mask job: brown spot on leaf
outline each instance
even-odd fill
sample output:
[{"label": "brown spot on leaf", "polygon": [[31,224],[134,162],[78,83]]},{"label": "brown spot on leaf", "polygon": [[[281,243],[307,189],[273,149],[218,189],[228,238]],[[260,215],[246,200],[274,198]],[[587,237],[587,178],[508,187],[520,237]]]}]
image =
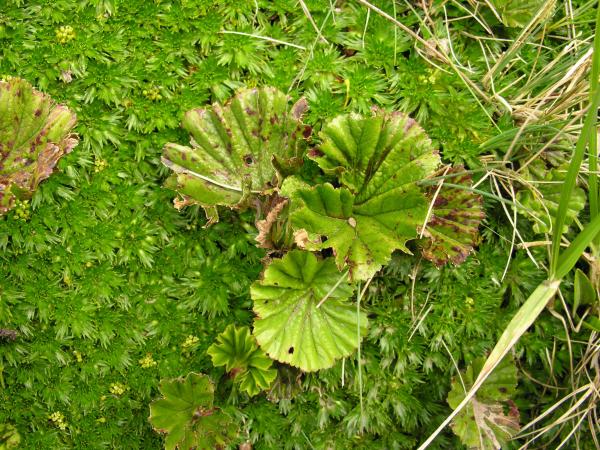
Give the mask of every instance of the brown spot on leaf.
[{"label": "brown spot on leaf", "polygon": [[312,127],[307,125],[306,125],[303,130],[303,134],[302,132],[304,138],[307,139],[311,136],[312,132]]},{"label": "brown spot on leaf", "polygon": [[435,201],[434,206],[436,207],[440,207],[445,206],[450,202],[445,197],[439,196],[438,196]]},{"label": "brown spot on leaf", "polygon": [[301,249],[304,249],[309,242],[308,232],[304,229],[300,229],[300,230],[295,231],[293,236],[295,244]]},{"label": "brown spot on leaf", "polygon": [[408,118],[406,123],[404,127],[404,131],[407,132],[413,127],[416,125],[416,121],[414,119],[410,118]]},{"label": "brown spot on leaf", "polygon": [[306,99],[305,98],[301,98],[293,105],[292,110],[292,117],[296,120],[300,120],[301,118],[308,109],[308,103]]},{"label": "brown spot on leaf", "polygon": [[324,154],[323,152],[316,148],[312,148],[308,153],[308,156],[312,158],[322,157]]}]

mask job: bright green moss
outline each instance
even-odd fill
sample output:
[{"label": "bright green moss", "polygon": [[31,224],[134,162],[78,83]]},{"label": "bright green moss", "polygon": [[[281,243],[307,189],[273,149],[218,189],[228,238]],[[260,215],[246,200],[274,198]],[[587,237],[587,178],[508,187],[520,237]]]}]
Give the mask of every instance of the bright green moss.
[{"label": "bright green moss", "polygon": [[[363,303],[372,325],[362,347],[364,410],[361,415],[356,359],[348,359],[327,370],[296,378],[289,390],[297,396],[272,403],[261,394],[250,401],[212,361],[205,351],[229,324],[252,324],[249,285],[260,276],[262,252],[246,232],[254,217],[222,211],[221,222],[204,230],[204,214],[195,208],[179,213],[172,206],[173,193],[160,186],[169,173],[158,161],[165,142],[187,142],[189,136],[178,126],[185,110],[228,99],[241,86],[274,85],[295,99],[305,94],[311,107],[305,120],[318,130],[325,120],[350,111],[368,112],[372,104],[411,113],[440,145],[442,159],[473,164],[483,151],[479,145],[497,131],[456,76],[436,71],[419,58],[405,34],[394,33],[388,22],[371,14],[364,41],[366,14],[355,2],[304,1],[328,42],[317,43],[316,33],[295,1],[118,0],[6,0],[0,5],[0,75],[20,76],[77,112],[80,145],[58,163],[59,171],[40,186],[31,201],[0,219],[0,328],[19,332],[14,342],[0,338],[0,422],[16,426],[24,449],[161,449],[162,441],[147,422],[150,402],[158,397],[158,380],[203,371],[215,381],[217,402],[239,406],[244,424],[239,442],[248,438],[256,448],[413,448],[451,412],[445,401],[454,371],[449,352],[462,366],[488,351],[515,309],[535,285],[541,272],[518,251],[503,282],[502,275],[510,247],[511,230],[499,206],[487,201],[488,217],[479,252],[458,268],[437,269],[422,261],[412,290],[414,260],[397,254],[382,275],[374,280]],[[518,357],[535,378],[546,380],[550,370],[544,358],[554,336],[564,337],[563,325],[547,313],[517,348]],[[517,396],[524,418],[551,398],[537,384],[525,380]],[[454,49],[476,67],[486,68],[479,45],[459,36]],[[420,23],[403,3],[373,2],[412,27]],[[219,34],[222,29],[272,37],[306,48],[302,49],[243,36]],[[555,376],[567,374],[568,349],[559,346]],[[449,429],[430,448],[460,448]],[[479,24],[465,21],[464,32],[477,32]],[[463,16],[465,12],[448,5],[450,18]],[[412,325],[426,310],[429,314],[416,331]],[[543,61],[553,60],[551,50]]]}]

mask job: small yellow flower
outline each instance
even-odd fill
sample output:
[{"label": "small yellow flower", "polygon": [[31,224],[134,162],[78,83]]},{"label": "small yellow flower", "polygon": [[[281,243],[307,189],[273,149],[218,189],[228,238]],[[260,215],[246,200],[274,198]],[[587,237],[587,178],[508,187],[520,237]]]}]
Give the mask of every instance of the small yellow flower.
[{"label": "small yellow flower", "polygon": [[59,43],[64,44],[74,39],[75,37],[75,32],[73,28],[71,26],[67,25],[68,26],[62,26],[56,30],[55,31],[56,37]]},{"label": "small yellow flower", "polygon": [[146,356],[140,359],[139,362],[142,368],[148,368],[153,367],[157,365],[157,362],[152,358],[152,354],[147,352]]},{"label": "small yellow flower", "polygon": [[189,349],[189,348],[194,346],[195,345],[199,342],[199,338],[195,336],[191,335],[189,335],[186,339],[181,345],[182,345],[183,349]]},{"label": "small yellow flower", "polygon": [[82,355],[79,351],[75,350],[74,349],[73,354],[77,362],[80,363],[84,360],[83,359]]},{"label": "small yellow flower", "polygon": [[157,101],[162,99],[162,94],[161,96],[159,87],[151,87],[153,88],[145,89],[141,92],[145,97],[152,101]]},{"label": "small yellow flower", "polygon": [[67,428],[68,424],[65,421],[64,415],[59,411],[55,412],[54,412],[49,416],[49,420],[51,420],[54,424],[56,426],[61,430],[63,431]]},{"label": "small yellow flower", "polygon": [[29,200],[25,200],[21,201],[22,200],[16,199],[14,209],[15,215],[19,220],[26,221],[30,218],[31,210],[30,204]]},{"label": "small yellow flower", "polygon": [[95,161],[94,166],[94,172],[98,173],[98,172],[102,171],[106,168],[108,164],[106,160],[97,158]]},{"label": "small yellow flower", "polygon": [[51,421],[56,422],[63,421],[64,419],[64,415],[59,411],[57,412],[55,412],[50,415],[49,418]]},{"label": "small yellow flower", "polygon": [[112,394],[115,395],[119,396],[125,393],[126,389],[126,388],[123,384],[119,383],[112,383],[109,389]]}]

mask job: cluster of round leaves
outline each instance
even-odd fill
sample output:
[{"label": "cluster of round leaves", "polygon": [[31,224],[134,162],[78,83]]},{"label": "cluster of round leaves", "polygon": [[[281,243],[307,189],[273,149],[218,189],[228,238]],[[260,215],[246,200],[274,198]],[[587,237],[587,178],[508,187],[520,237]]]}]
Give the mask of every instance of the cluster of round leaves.
[{"label": "cluster of round leaves", "polygon": [[[264,352],[273,358],[306,371],[313,371],[332,366],[337,359],[351,354],[366,331],[367,318],[347,301],[354,289],[346,280],[366,280],[387,262],[395,249],[407,250],[406,241],[415,237],[419,226],[427,221],[427,197],[417,182],[433,175],[439,161],[423,131],[413,120],[401,114],[377,113],[371,117],[355,115],[340,116],[326,125],[321,133],[322,145],[310,155],[326,174],[337,177],[340,188],[327,183],[311,188],[293,174],[298,170],[310,130],[300,122],[308,103],[302,99],[290,108],[286,96],[273,88],[245,90],[224,107],[214,104],[211,110],[192,110],[183,122],[193,136],[192,148],[168,144],[162,161],[175,172],[172,184],[186,195],[185,202],[197,202],[213,213],[217,205],[244,207],[255,197],[283,194],[293,202],[289,217],[275,217],[274,220],[290,221],[297,235],[303,236],[296,244],[306,250],[294,250],[269,265],[262,279],[251,288],[256,318],[254,332],[262,350],[253,343],[248,329],[228,329],[210,351],[215,366],[224,365],[229,372],[234,371],[242,390],[253,396],[269,386],[276,374]],[[35,122],[46,118],[35,99],[50,105],[44,96],[24,96],[19,84],[11,90],[17,95],[3,97],[6,111],[18,110],[19,118]],[[43,148],[54,152],[46,159],[56,164],[55,157],[70,149],[72,138],[65,137],[71,126],[68,111],[55,131],[39,126],[42,137],[58,135],[59,145],[51,141]],[[13,147],[19,139],[7,136],[9,170],[18,166],[27,143]],[[333,248],[336,258],[321,258],[311,251]],[[34,173],[34,181],[39,182],[38,172],[49,173],[45,167]],[[65,283],[70,284],[70,275],[65,274]]]},{"label": "cluster of round leaves", "polygon": [[[257,205],[257,213],[268,218],[258,223],[262,234],[270,231],[264,224],[285,223],[292,239],[282,240],[289,244],[276,250],[286,252],[283,258],[270,260],[261,280],[255,283],[251,290],[256,316],[253,333],[262,349],[272,358],[307,371],[314,371],[332,366],[337,359],[348,356],[356,349],[367,328],[366,317],[348,301],[358,283],[372,278],[390,259],[395,250],[411,253],[407,243],[417,238],[420,230],[425,239],[423,255],[438,264],[462,262],[473,248],[481,215],[481,198],[466,190],[439,194],[431,209],[432,194],[424,183],[432,179],[440,165],[440,158],[423,129],[412,119],[401,113],[376,110],[369,116],[345,114],[328,121],[319,134],[320,146],[304,154],[311,130],[302,124],[302,116],[310,105],[303,98],[291,107],[286,95],[271,87],[241,90],[230,102],[188,112],[183,125],[191,133],[191,146],[166,144],[162,162],[174,172],[168,185],[183,195],[178,205],[199,204],[207,210],[212,220],[217,220],[216,206],[242,209]],[[312,185],[314,181],[301,174],[302,159],[308,155],[335,185],[328,182]],[[273,197],[288,199],[289,207],[281,208],[282,202],[272,202]],[[274,204],[277,214],[262,210]],[[322,256],[327,249],[333,249],[333,257]],[[459,179],[468,184],[468,176]],[[259,241],[268,241],[263,234]]]}]

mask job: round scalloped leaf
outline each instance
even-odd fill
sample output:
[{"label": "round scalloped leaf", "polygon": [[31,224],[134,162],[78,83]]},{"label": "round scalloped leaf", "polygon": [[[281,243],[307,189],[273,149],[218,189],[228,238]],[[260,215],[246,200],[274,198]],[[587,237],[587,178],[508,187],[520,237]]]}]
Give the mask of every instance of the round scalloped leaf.
[{"label": "round scalloped leaf", "polygon": [[[435,198],[432,212],[424,232],[428,238],[422,250],[423,256],[439,267],[449,262],[458,265],[465,261],[476,243],[478,238],[478,228],[485,215],[483,209],[482,197],[468,189],[471,184],[471,176],[464,172],[464,168],[459,166],[451,169],[448,173],[451,177],[445,180],[449,183],[464,186],[464,189],[451,187],[444,183]],[[432,189],[432,194],[435,195],[436,189]]]},{"label": "round scalloped leaf", "polygon": [[[519,412],[515,405],[509,398],[516,392],[517,380],[517,370],[511,358],[507,356],[488,377],[469,404],[458,413],[452,424],[453,431],[468,448],[484,450],[500,450],[519,430]],[[465,397],[465,391],[470,389],[484,364],[486,358],[478,358],[466,369],[461,378],[457,377],[452,381],[451,390],[448,395],[447,401],[452,408],[456,408]]]},{"label": "round scalloped leaf", "polygon": [[309,130],[300,122],[307,104],[303,99],[290,107],[287,95],[272,87],[242,90],[228,103],[223,106],[217,103],[206,109],[194,109],[186,113],[182,125],[191,135],[191,147],[170,143],[164,147],[162,162],[175,172],[166,185],[203,206],[225,205],[233,207],[241,203],[250,195],[269,192],[280,183],[277,168],[282,172],[302,159],[305,133]]},{"label": "round scalloped leaf", "polygon": [[29,199],[40,183],[51,175],[59,159],[74,148],[78,141],[71,131],[76,122],[76,115],[63,105],[58,105],[48,96],[36,90],[26,80],[11,78],[7,81],[0,81],[0,214],[4,214],[14,206],[16,199]]},{"label": "round scalloped leaf", "polygon": [[[427,214],[428,202],[418,182],[432,175],[439,164],[439,157],[425,133],[412,119],[400,113],[386,114],[380,113],[369,118],[354,114],[339,116],[328,123],[320,134],[322,145],[310,154],[324,171],[338,176],[342,188],[335,188],[327,183],[311,189],[299,188],[290,193],[293,205],[292,224],[297,231],[305,230],[310,238],[306,248],[312,249],[333,248],[339,269],[348,266],[353,279],[367,279],[388,262],[393,251],[398,249],[410,253],[406,246],[407,241],[416,237],[418,227],[423,225]],[[328,239],[321,243],[320,236],[324,236]]]},{"label": "round scalloped leaf", "polygon": [[225,366],[226,371],[235,375],[236,382],[240,384],[240,389],[252,396],[256,395],[269,387],[277,375],[277,371],[271,367],[273,362],[257,344],[248,327],[237,328],[233,325],[229,325],[217,338],[217,342],[209,347],[207,353],[211,356],[214,367]]},{"label": "round scalloped leaf", "polygon": [[[423,195],[416,191],[404,192],[397,196],[388,196],[385,201],[373,201],[366,205],[356,205],[355,198],[347,188],[334,188],[331,184],[327,183],[314,188],[298,190],[292,196],[292,201],[301,206],[292,213],[292,223],[294,228],[306,230],[309,236],[305,243],[298,243],[308,249],[314,250],[333,247],[337,264],[340,269],[348,265],[353,279],[365,280],[387,263],[393,251],[398,248],[410,254],[404,243],[409,239],[415,237],[417,227],[423,224],[427,210],[427,201]],[[317,238],[321,235],[328,236],[324,243]]]},{"label": "round scalloped leaf", "polygon": [[432,175],[439,164],[439,156],[425,132],[415,121],[403,113],[395,112],[390,114],[379,111],[367,118],[357,114],[349,114],[338,116],[327,123],[319,134],[322,143],[318,150],[313,150],[310,155],[326,173],[337,174],[341,184],[357,196],[357,203],[362,204],[374,198],[387,195],[394,192],[410,190],[418,182]]},{"label": "round scalloped leaf", "polygon": [[254,335],[262,349],[272,358],[299,368],[307,372],[331,367],[337,359],[348,356],[354,352],[358,344],[357,327],[361,336],[366,333],[367,319],[364,313],[357,313],[356,306],[347,301],[353,290],[344,279],[346,275],[339,272],[332,257],[320,260],[311,252],[293,250],[280,259],[272,261],[265,271],[263,280],[255,282],[251,288],[251,295],[254,302],[254,311],[257,316],[254,323]]},{"label": "round scalloped leaf", "polygon": [[184,379],[180,378],[161,380],[159,389],[164,398],[151,403],[149,420],[156,431],[167,434],[165,441],[165,449],[168,450],[197,448],[201,449],[218,448],[230,442],[237,434],[237,430],[230,416],[213,406],[214,392],[214,386],[207,375],[191,373]]}]

